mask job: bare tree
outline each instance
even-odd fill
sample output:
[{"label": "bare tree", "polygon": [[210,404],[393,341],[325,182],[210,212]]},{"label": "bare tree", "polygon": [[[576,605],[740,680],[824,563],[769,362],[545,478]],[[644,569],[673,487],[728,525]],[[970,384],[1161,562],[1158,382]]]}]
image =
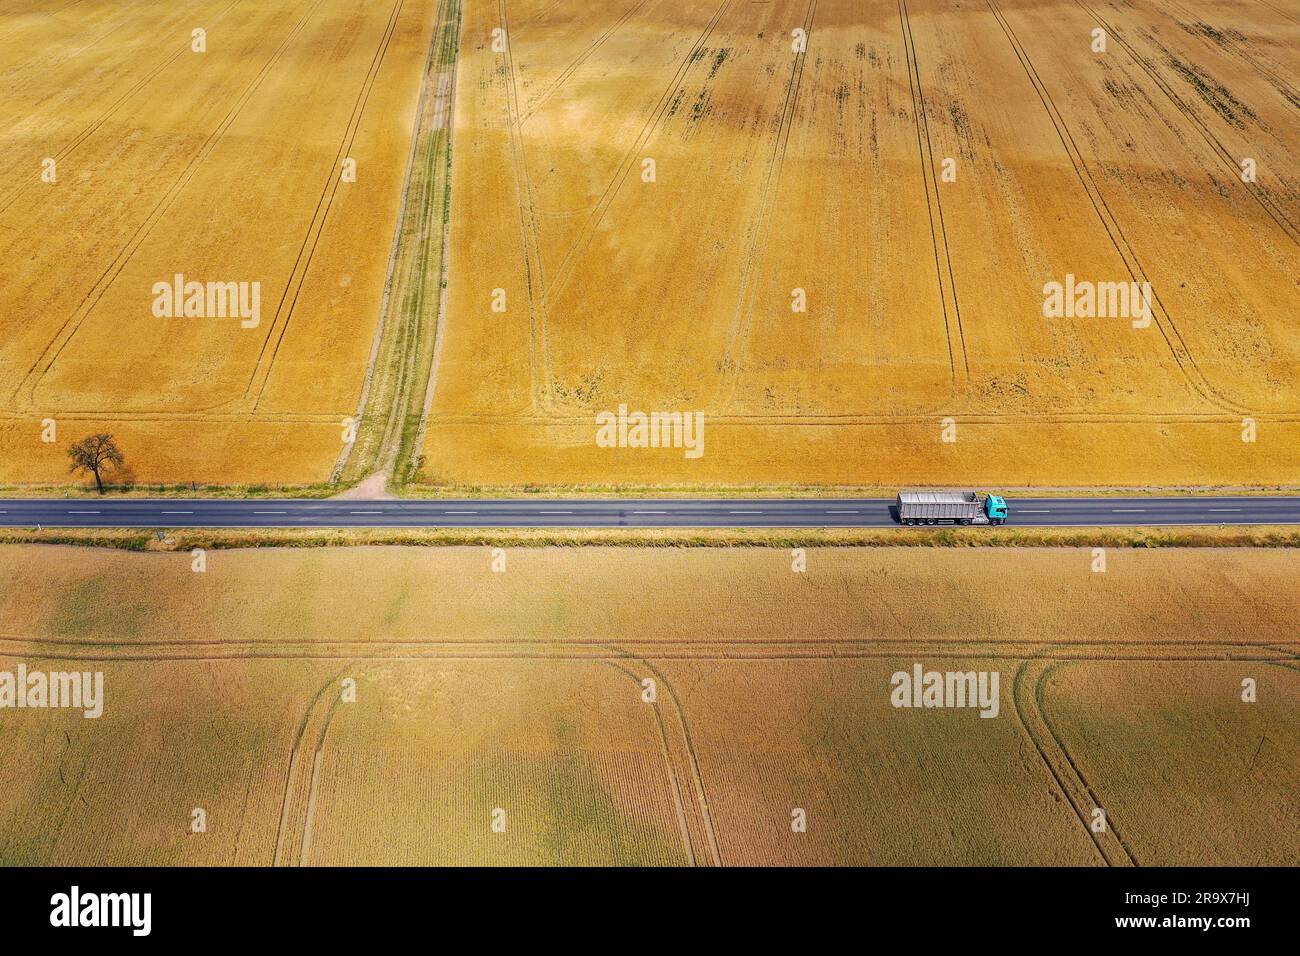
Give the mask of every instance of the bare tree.
[{"label": "bare tree", "polygon": [[84,438],[70,447],[68,453],[72,461],[70,471],[74,473],[81,472],[90,472],[94,476],[99,494],[104,494],[103,474],[109,468],[120,468],[124,463],[124,456],[115,443],[111,434],[101,433]]}]

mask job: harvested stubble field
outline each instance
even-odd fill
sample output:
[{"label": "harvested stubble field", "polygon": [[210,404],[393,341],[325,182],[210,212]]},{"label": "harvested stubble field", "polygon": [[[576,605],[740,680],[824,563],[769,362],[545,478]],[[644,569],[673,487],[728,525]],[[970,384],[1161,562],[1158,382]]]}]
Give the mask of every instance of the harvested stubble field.
[{"label": "harvested stubble field", "polygon": [[[0,548],[0,672],[27,666],[104,670],[104,716],[89,720],[65,711],[0,709],[0,861],[40,863],[604,863],[693,864],[892,863],[1299,863],[1300,647],[1295,638],[1300,555],[1290,550],[1109,551],[1106,573],[1093,573],[1090,550],[915,551],[908,549],[809,549],[806,573],[792,573],[787,550],[507,549],[502,572],[489,548],[374,548],[208,552],[206,572],[192,572],[190,556],[9,545]],[[927,669],[999,672],[998,716],[983,720],[974,709],[903,709],[890,706],[890,675],[919,663]],[[1084,824],[1100,805],[1111,827],[1098,836]],[[193,808],[207,810],[207,833],[189,833]],[[1242,678],[1258,681],[1258,702],[1241,702]],[[807,812],[807,832],[791,830],[793,809]],[[356,680],[355,701],[342,694],[344,678]]]},{"label": "harvested stubble field", "polygon": [[[1300,19],[1275,4],[1187,0],[776,0],[768,1],[607,0],[598,4],[500,0],[466,7],[458,67],[448,308],[425,442],[422,479],[430,484],[717,483],[981,483],[991,485],[1294,483],[1300,419],[1300,171]],[[597,448],[594,414],[620,407],[705,413],[706,454],[690,461],[678,450]],[[1146,329],[1127,318],[1044,318],[1044,283],[1150,282],[1153,309]],[[941,442],[941,421],[957,420],[958,441]],[[1242,442],[1245,417],[1256,419],[1257,441]],[[792,290],[806,293],[807,312],[792,312]],[[806,51],[792,49],[793,29],[806,31]],[[1106,52],[1094,52],[1094,30],[1105,30]],[[1254,161],[1255,180],[1243,181],[1243,160]]]},{"label": "harvested stubble field", "polygon": [[[136,481],[159,483],[318,483],[327,479],[343,447],[343,419],[355,415],[375,334],[437,0],[272,0],[69,4],[47,0],[0,11],[0,256],[7,265],[0,272],[0,482],[44,483],[68,480],[66,447],[84,434],[104,429],[116,435]],[[243,283],[248,306],[259,283],[257,324],[246,327],[240,317],[157,317],[154,283],[172,283],[178,273],[188,282]],[[57,421],[57,442],[42,442],[42,421]],[[195,52],[195,30],[203,30],[203,52]],[[54,182],[42,180],[49,159]]]}]

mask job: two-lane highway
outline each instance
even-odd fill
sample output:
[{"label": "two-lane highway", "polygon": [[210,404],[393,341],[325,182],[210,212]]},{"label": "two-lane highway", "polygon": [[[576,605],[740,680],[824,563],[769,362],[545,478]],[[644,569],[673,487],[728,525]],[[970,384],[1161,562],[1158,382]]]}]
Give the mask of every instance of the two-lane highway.
[{"label": "two-lane highway", "polygon": [[[387,499],[383,500],[66,498],[0,500],[0,527],[99,528],[507,528],[530,527],[571,528],[838,528],[898,526],[892,499],[464,499]],[[1053,497],[1008,499],[1009,525],[1028,527],[1161,526],[1300,524],[1300,497],[1239,496],[1231,497],[1182,496],[1178,497]]]}]

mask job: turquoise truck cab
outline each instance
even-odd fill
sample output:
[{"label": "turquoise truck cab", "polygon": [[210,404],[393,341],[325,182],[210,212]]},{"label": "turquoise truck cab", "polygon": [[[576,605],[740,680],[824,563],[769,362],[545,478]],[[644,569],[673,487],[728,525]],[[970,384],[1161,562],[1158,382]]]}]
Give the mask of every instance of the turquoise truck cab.
[{"label": "turquoise truck cab", "polygon": [[1004,497],[989,494],[986,499],[986,512],[987,516],[991,521],[996,520],[1005,520],[1007,516],[1007,507]]}]

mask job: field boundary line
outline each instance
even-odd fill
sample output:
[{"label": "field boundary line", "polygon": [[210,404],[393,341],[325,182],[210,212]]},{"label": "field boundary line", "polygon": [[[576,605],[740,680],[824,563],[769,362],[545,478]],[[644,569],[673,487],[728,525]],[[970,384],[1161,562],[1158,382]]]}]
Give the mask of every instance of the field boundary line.
[{"label": "field boundary line", "polygon": [[[1069,425],[1146,424],[1235,424],[1240,427],[1241,415],[1232,413],[1195,412],[1107,413],[1045,413],[1040,415],[967,412],[957,410],[952,413],[963,425],[1030,425],[1057,424]],[[936,421],[933,414],[913,413],[890,415],[863,413],[791,415],[732,413],[708,416],[712,424],[794,427],[931,425]],[[573,416],[526,416],[483,412],[479,413],[444,413],[432,416],[431,421],[441,425],[490,424],[508,426],[589,426],[591,417]],[[1300,413],[1260,414],[1252,416],[1256,422],[1287,424],[1300,422]],[[107,418],[85,412],[84,418]],[[30,415],[12,417],[30,421]]]},{"label": "field boundary line", "polygon": [[359,435],[374,376],[375,368],[383,339],[390,322],[389,311],[401,241],[409,200],[429,84],[438,41],[443,5],[448,0],[438,0],[438,10],[427,56],[421,78],[420,90],[416,104],[405,175],[403,181],[380,307],[379,320],[373,338],[354,419],[357,424],[357,436],[345,443],[331,472],[330,482],[337,481],[348,462]]},{"label": "field boundary line", "polygon": [[[122,641],[29,636],[0,632],[0,642],[36,644],[93,649],[142,648],[303,647],[359,650],[416,647],[472,646],[505,649],[518,646],[553,647],[614,647],[624,653],[636,652],[640,659],[660,657],[658,650],[672,645],[696,648],[738,647],[751,648],[881,646],[917,649],[918,653],[938,652],[947,647],[985,646],[1054,649],[1195,648],[1224,648],[1272,651],[1283,655],[1282,659],[1300,663],[1300,638],[1290,642],[1272,636],[1255,641],[1189,638],[1183,639],[1069,639],[1035,637],[1018,638],[954,637],[950,636],[893,638],[872,637],[792,638],[777,639],[672,637],[644,639],[634,643],[623,641],[613,645],[609,636],[577,638],[470,637],[398,638],[383,637],[364,640],[261,640],[257,639],[145,640]],[[1257,657],[1195,658],[1224,661],[1271,660]]]},{"label": "field boundary line", "polygon": [[[364,451],[350,472],[364,478],[368,472],[381,472],[391,481],[406,462],[405,425],[409,418],[426,337],[433,336],[428,348],[431,374],[437,356],[445,305],[446,260],[450,226],[451,160],[455,80],[461,11],[458,0],[439,0],[412,130],[412,141],[377,327],[356,414],[357,431],[354,440],[345,444],[328,479],[337,483],[348,471],[358,442]],[[433,229],[440,247],[438,317],[432,331],[424,320],[424,304],[430,276],[428,269]],[[397,376],[390,386],[388,373],[396,350]],[[375,378],[381,362],[384,375]],[[450,44],[450,63],[445,59]]]},{"label": "field boundary line", "polygon": [[[172,421],[239,424],[244,423],[289,424],[336,424],[339,420],[337,414],[313,412],[264,412],[252,415],[236,412],[197,411],[193,412],[157,410],[132,410],[104,411],[93,409],[58,409],[59,417],[74,420],[120,421],[129,422],[165,422]],[[23,421],[33,421],[33,414],[8,410],[0,410],[0,420]]]},{"label": "field boundary line", "polygon": [[[110,410],[46,408],[66,420],[136,423],[195,422],[218,424],[247,424],[336,426],[348,409],[333,413],[280,411],[249,414],[237,412],[168,412],[164,410]],[[1062,424],[1082,426],[1116,424],[1210,424],[1241,425],[1239,414],[1186,411],[1150,412],[1007,414],[955,411],[960,424],[993,426]],[[933,425],[934,413],[914,412],[895,414],[850,413],[766,414],[733,412],[709,416],[710,423],[762,427],[828,427]],[[590,426],[590,417],[565,415],[554,416],[462,412],[427,415],[427,421],[440,425],[567,426]],[[1261,413],[1252,417],[1259,423],[1288,424],[1300,423],[1300,413]],[[29,423],[38,420],[33,413],[0,408],[0,420]]]},{"label": "field boundary line", "polygon": [[[464,661],[505,660],[592,661],[623,659],[726,662],[767,661],[895,660],[909,654],[923,653],[955,660],[1024,661],[1027,656],[1020,647],[1001,651],[958,651],[943,645],[919,649],[896,646],[878,650],[844,649],[842,642],[828,641],[821,647],[790,652],[759,645],[751,653],[746,643],[720,648],[703,642],[697,652],[672,649],[663,644],[621,645],[617,657],[601,650],[613,646],[607,641],[581,643],[561,641],[408,642],[391,646],[367,642],[322,642],[288,647],[276,641],[232,642],[202,648],[184,643],[146,647],[147,653],[135,653],[129,645],[96,644],[86,645],[40,639],[3,638],[0,645],[26,647],[28,656],[47,660],[100,661],[124,663],[175,661],[206,662],[226,660],[308,661],[416,661],[439,660]],[[1037,660],[1113,662],[1200,663],[1300,663],[1300,653],[1265,656],[1259,654],[1207,653],[1159,654],[1123,653],[1112,647],[1098,646],[1103,653],[1087,653],[1087,644],[1059,651],[1035,651]],[[1025,642],[1031,648],[1043,647],[1043,640]],[[1263,651],[1266,645],[1250,645]],[[0,652],[0,657],[19,655]]]},{"label": "field boundary line", "polygon": [[[410,453],[410,462],[412,466],[422,463],[426,431],[431,412],[445,338],[445,326],[447,314],[451,248],[451,214],[454,202],[454,180],[455,114],[460,63],[460,49],[462,20],[461,9],[458,3],[447,112],[445,121],[447,128],[447,159],[445,212],[442,230],[442,251],[439,290],[438,312],[433,335],[433,347],[420,418]],[[413,467],[413,477],[417,469]]]}]

